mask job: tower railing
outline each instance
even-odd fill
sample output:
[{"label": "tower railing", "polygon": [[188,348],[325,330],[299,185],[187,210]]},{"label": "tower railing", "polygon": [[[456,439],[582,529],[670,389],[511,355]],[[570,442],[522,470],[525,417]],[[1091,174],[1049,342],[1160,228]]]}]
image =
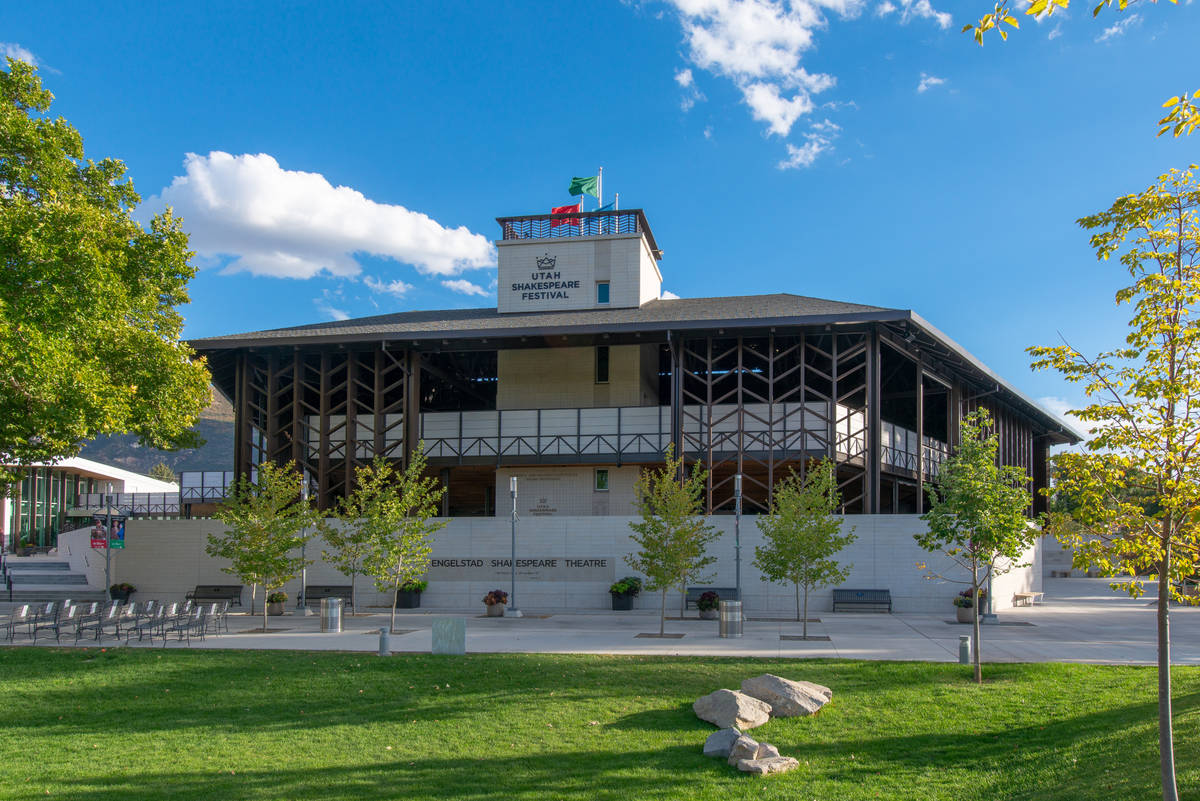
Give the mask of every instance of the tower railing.
[{"label": "tower railing", "polygon": [[652,249],[658,251],[642,209],[631,209],[553,214],[549,213],[543,214],[496,218],[501,227],[502,240],[512,240],[632,234],[645,234],[650,241]]}]

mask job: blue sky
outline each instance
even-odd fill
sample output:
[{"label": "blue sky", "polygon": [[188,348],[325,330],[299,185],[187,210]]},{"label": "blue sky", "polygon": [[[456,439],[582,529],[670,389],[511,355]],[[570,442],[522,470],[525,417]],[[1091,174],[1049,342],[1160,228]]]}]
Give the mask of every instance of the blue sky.
[{"label": "blue sky", "polygon": [[203,267],[192,286],[186,334],[195,337],[400,310],[493,305],[495,216],[540,213],[565,202],[568,179],[605,167],[605,193],[620,192],[622,208],[643,207],[664,253],[665,289],[684,297],[785,292],[915,310],[1034,397],[1078,403],[1081,395],[1053,374],[1029,372],[1024,347],[1066,337],[1086,350],[1118,345],[1127,315],[1111,301],[1123,277],[1115,265],[1098,263],[1074,220],[1146,185],[1167,168],[1200,161],[1200,139],[1154,138],[1163,99],[1200,85],[1200,4],[1140,3],[1093,19],[1086,3],[1039,23],[1027,18],[1006,44],[993,36],[982,49],[958,31],[991,4],[972,0],[684,0],[645,2],[597,1],[540,6],[511,3],[416,4],[238,3],[175,4],[8,3],[0,14],[0,41],[5,51],[36,59],[59,113],[81,130],[89,155],[121,157],[150,208],[169,202],[182,213]]}]

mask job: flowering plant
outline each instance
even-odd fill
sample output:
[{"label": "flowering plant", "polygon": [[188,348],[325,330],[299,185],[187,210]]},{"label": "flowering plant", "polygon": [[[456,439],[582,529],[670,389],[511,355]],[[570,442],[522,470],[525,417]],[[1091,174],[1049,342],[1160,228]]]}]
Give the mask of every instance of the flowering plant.
[{"label": "flowering plant", "polygon": [[128,582],[120,582],[110,586],[110,592],[115,593],[132,593],[136,591],[136,587]]},{"label": "flowering plant", "polygon": [[285,603],[288,599],[287,593],[283,591],[276,591],[269,594],[266,599],[267,603]]},{"label": "flowering plant", "polygon": [[641,591],[643,584],[642,580],[638,577],[634,576],[630,576],[621,579],[611,585],[609,591],[612,595],[623,596],[637,596]]},{"label": "flowering plant", "polygon": [[706,591],[700,595],[696,603],[697,609],[701,611],[710,611],[718,608],[720,599],[718,593],[711,591]]},{"label": "flowering plant", "polygon": [[508,595],[505,591],[498,589],[490,591],[484,598],[483,601],[486,605],[490,606],[498,604],[507,604],[508,599]]},{"label": "flowering plant", "polygon": [[[953,602],[954,606],[962,608],[972,608],[974,604],[973,592],[970,588],[959,593],[955,598]],[[985,599],[987,594],[986,589],[982,588],[979,591],[979,601]]]}]

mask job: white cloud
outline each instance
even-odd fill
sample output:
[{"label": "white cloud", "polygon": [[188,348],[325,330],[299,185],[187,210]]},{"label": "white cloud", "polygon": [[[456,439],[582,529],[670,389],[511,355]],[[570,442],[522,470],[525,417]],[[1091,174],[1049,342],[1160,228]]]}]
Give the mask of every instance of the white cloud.
[{"label": "white cloud", "polygon": [[706,140],[711,140],[713,135],[713,129],[710,124],[703,129],[703,135]]},{"label": "white cloud", "polygon": [[665,300],[671,300],[680,299],[680,296],[668,290],[663,289],[665,290],[661,290],[660,299]]},{"label": "white cloud", "polygon": [[355,254],[364,253],[413,265],[420,273],[453,276],[465,270],[494,266],[495,250],[487,238],[462,227],[448,228],[424,214],[396,205],[374,202],[352,188],[332,185],[319,173],[284,170],[270,154],[233,155],[215,150],[206,156],[188,154],[184,163],[186,175],[179,176],[146,206],[153,211],[169,204],[183,220],[193,248],[204,258],[234,257],[224,270],[228,272],[246,271],[258,275],[307,279],[323,272],[347,278],[362,272]]},{"label": "white cloud", "polygon": [[805,141],[800,147],[790,143],[786,145],[788,157],[776,165],[781,170],[806,168],[811,166],[822,153],[832,150],[834,140],[840,135],[841,127],[826,118],[822,121],[813,123],[810,127],[810,131],[804,135]]},{"label": "white cloud", "polygon": [[35,66],[39,65],[39,61],[35,55],[26,48],[16,43],[0,42],[0,56],[26,62],[27,63]]},{"label": "white cloud", "polygon": [[1062,28],[1061,23],[1049,32],[1047,36],[1048,40],[1054,40],[1062,35]]},{"label": "white cloud", "polygon": [[1140,23],[1141,19],[1139,14],[1133,13],[1126,17],[1119,20],[1111,26],[1105,29],[1100,36],[1095,39],[1096,43],[1108,41],[1114,38],[1124,35],[1128,29]]},{"label": "white cloud", "polygon": [[675,76],[675,80],[684,91],[680,104],[681,110],[686,113],[699,102],[706,100],[704,94],[700,92],[694,81],[693,72],[689,69],[683,69],[676,72]]},{"label": "white cloud", "polygon": [[443,286],[457,293],[468,295],[475,295],[485,297],[489,295],[488,291],[482,287],[462,279],[457,279],[453,280],[444,280],[441,282]]},{"label": "white cloud", "polygon": [[943,85],[947,82],[945,79],[922,72],[920,80],[916,91],[919,93],[924,93],[932,87]]},{"label": "white cloud", "polygon": [[[808,72],[801,64],[802,57],[814,44],[815,32],[828,28],[830,13],[847,20],[858,17],[872,0],[667,0],[677,9],[687,48],[686,58],[692,66],[728,79],[739,89],[755,120],[764,122],[770,135],[788,136],[798,119],[814,110],[813,96],[836,85],[836,78],[830,74]],[[900,0],[874,5],[875,13],[880,16],[899,11],[902,24],[915,17],[928,17],[944,28],[949,25],[949,15],[935,10],[929,0]],[[696,79],[690,68],[676,73],[676,81],[686,88]],[[686,97],[683,106],[691,108]]]},{"label": "white cloud", "polygon": [[372,276],[367,276],[364,280],[365,285],[374,292],[382,294],[388,294],[398,297],[403,297],[413,286],[397,279],[387,282]]},{"label": "white cloud", "polygon": [[901,24],[906,24],[915,18],[929,19],[934,21],[942,30],[948,29],[952,23],[952,16],[948,13],[939,11],[934,8],[929,0],[899,0],[900,6],[900,18]]}]

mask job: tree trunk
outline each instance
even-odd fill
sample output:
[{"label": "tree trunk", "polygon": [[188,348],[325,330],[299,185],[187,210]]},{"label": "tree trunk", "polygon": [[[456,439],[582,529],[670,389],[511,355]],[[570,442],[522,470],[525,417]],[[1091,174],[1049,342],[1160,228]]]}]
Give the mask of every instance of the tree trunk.
[{"label": "tree trunk", "polygon": [[809,589],[807,583],[804,587],[803,615],[802,634],[804,640],[808,640],[807,633],[807,605]]},{"label": "tree trunk", "polygon": [[389,627],[389,633],[395,633],[395,619],[397,603],[397,594],[399,585],[398,581],[393,588],[393,602],[391,606],[391,611]]},{"label": "tree trunk", "polygon": [[[801,608],[800,587],[799,582],[794,582],[795,592],[797,622],[802,619]],[[802,616],[806,618],[806,615]]]},{"label": "tree trunk", "polygon": [[667,589],[665,586],[661,592],[661,603],[660,626],[660,638],[665,634],[665,606]]},{"label": "tree trunk", "polygon": [[1159,583],[1156,615],[1157,619],[1158,654],[1157,653],[1159,738],[1162,797],[1165,801],[1178,801],[1176,780],[1173,739],[1169,615],[1171,546],[1171,522],[1169,516],[1162,522],[1164,553],[1159,568]]},{"label": "tree trunk", "polygon": [[252,617],[255,613],[255,602],[256,598],[257,584],[251,584],[251,600],[250,609],[248,614]]},{"label": "tree trunk", "polygon": [[351,575],[351,613],[356,613],[356,591],[355,580],[357,572],[352,570]]},{"label": "tree trunk", "polygon": [[974,596],[972,600],[974,648],[973,652],[974,678],[977,684],[982,684],[980,639],[981,635],[980,629],[979,578],[977,565],[973,563],[972,568],[973,590]]},{"label": "tree trunk", "polygon": [[263,634],[267,633],[268,629],[268,608],[269,604],[265,601],[269,593],[264,584],[264,604],[262,608],[263,612]]}]

